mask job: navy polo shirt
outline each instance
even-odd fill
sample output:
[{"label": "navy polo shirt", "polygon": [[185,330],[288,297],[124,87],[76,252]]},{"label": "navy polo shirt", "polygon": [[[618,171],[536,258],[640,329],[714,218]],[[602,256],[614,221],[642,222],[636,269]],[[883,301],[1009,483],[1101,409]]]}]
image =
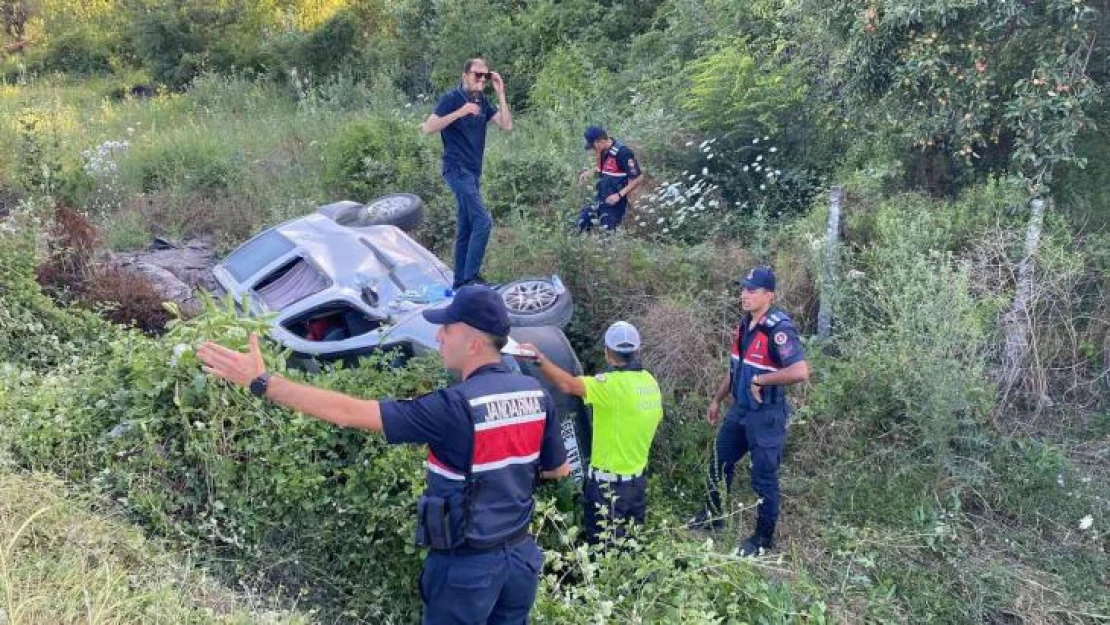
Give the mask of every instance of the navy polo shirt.
[{"label": "navy polo shirt", "polygon": [[433,113],[439,117],[446,117],[468,102],[475,102],[481,109],[477,115],[469,115],[456,120],[444,128],[440,132],[444,148],[443,161],[443,173],[460,169],[473,174],[477,177],[481,176],[487,124],[498,112],[497,107],[491,104],[483,92],[472,96],[460,86],[441,96]]},{"label": "navy polo shirt", "polygon": [[[470,466],[474,433],[474,428],[468,416],[468,401],[455,387],[438,390],[413,399],[380,402],[384,436],[390,444],[408,443],[428,445],[432,455],[449,469],[463,475]],[[547,414],[539,460],[540,469],[546,471],[558,468],[566,461],[566,452],[561,436],[557,409],[552,400],[545,394],[544,398]],[[467,382],[481,382],[476,377],[491,373],[512,373],[506,365],[499,363],[481,366],[467,378]]]}]

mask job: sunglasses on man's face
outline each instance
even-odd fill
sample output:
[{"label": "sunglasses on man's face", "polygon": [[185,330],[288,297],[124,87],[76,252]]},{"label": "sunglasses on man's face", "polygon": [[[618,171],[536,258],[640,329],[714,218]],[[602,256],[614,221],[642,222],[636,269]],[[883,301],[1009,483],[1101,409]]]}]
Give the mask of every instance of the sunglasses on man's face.
[{"label": "sunglasses on man's face", "polygon": [[491,80],[493,73],[491,72],[471,72],[476,79],[483,80]]}]

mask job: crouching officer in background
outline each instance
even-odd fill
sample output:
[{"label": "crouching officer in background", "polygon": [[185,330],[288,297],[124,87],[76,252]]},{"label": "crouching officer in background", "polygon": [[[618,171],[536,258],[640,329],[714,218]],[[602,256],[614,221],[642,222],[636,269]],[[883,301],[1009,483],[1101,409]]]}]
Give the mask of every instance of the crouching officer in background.
[{"label": "crouching officer in background", "polygon": [[584,133],[586,151],[593,149],[597,157],[596,167],[579,172],[579,182],[584,183],[592,173],[597,176],[596,191],[596,199],[594,203],[583,208],[576,223],[580,232],[590,231],[596,220],[603,230],[614,231],[622,221],[628,206],[628,196],[642,181],[641,170],[631,149],[612,138],[599,126],[588,126]]},{"label": "crouching officer in background", "polygon": [[753,489],[760,497],[754,534],[742,542],[739,548],[740,556],[757,555],[774,547],[774,534],[780,507],[779,472],[790,410],[785,395],[785,386],[806,380],[809,373],[803,349],[791,319],[783,311],[773,308],[777,280],[769,267],[759,267],[750,271],[738,285],[742,287],[740,302],[743,313],[733,338],[729,371],[710,402],[707,419],[712,426],[720,420],[720,403],[731,396],[732,404],[717,434],[715,459],[710,463],[708,506],[690,522],[691,528],[720,529],[723,525],[719,483],[730,489],[736,463],[746,454],[751,454],[751,482]]},{"label": "crouching officer in background", "polygon": [[644,474],[652,441],[663,414],[661,394],[656,379],[640,365],[639,354],[641,340],[638,331],[629,323],[618,321],[610,326],[605,334],[605,354],[609,367],[606,372],[593,376],[576,377],[558,367],[530,344],[522,344],[521,348],[535,352],[539,372],[562,392],[582,397],[585,403],[592,407],[593,447],[591,462],[584,488],[584,515],[587,542],[598,545],[605,531],[611,540],[623,539],[631,525],[644,524],[646,509],[646,478]]},{"label": "crouching officer in background", "polygon": [[461,375],[461,383],[411,400],[389,401],[363,400],[297,383],[266,372],[256,336],[252,335],[248,353],[241,353],[207,342],[197,351],[206,372],[249,388],[255,395],[338,425],[383,432],[388,443],[427,444],[426,489],[418,503],[417,543],[429,549],[420,581],[425,623],[526,623],[535,595],[544,556],[527,530],[534,510],[533,492],[539,477],[559,479],[570,472],[554,406],[536,379],[513,373],[501,361],[500,350],[505,344],[511,327],[501,295],[482,285],[461,288],[448,307],[423,311],[428,322],[440,325],[437,338],[445,366]]}]

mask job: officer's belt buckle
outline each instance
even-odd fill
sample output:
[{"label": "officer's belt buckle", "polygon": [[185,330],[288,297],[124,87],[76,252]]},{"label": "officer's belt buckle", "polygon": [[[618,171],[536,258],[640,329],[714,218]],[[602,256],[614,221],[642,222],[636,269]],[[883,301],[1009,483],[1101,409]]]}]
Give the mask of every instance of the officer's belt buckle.
[{"label": "officer's belt buckle", "polygon": [[590,477],[599,481],[620,483],[634,480],[642,476],[642,472],[636,474],[626,475],[611,473],[593,468],[592,466],[589,470],[589,475]]}]

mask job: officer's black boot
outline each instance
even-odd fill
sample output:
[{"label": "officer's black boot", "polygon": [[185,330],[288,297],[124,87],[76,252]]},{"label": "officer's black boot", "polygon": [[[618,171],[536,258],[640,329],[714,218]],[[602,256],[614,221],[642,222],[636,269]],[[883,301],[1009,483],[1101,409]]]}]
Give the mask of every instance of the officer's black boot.
[{"label": "officer's black boot", "polygon": [[774,546],[774,542],[773,538],[775,530],[775,524],[767,522],[765,519],[757,519],[756,529],[753,535],[743,541],[737,549],[737,554],[742,557],[746,557],[763,555],[770,551]]},{"label": "officer's black boot", "polygon": [[742,557],[751,557],[764,555],[774,548],[772,536],[762,534],[757,532],[743,541],[739,546],[736,553]]}]

